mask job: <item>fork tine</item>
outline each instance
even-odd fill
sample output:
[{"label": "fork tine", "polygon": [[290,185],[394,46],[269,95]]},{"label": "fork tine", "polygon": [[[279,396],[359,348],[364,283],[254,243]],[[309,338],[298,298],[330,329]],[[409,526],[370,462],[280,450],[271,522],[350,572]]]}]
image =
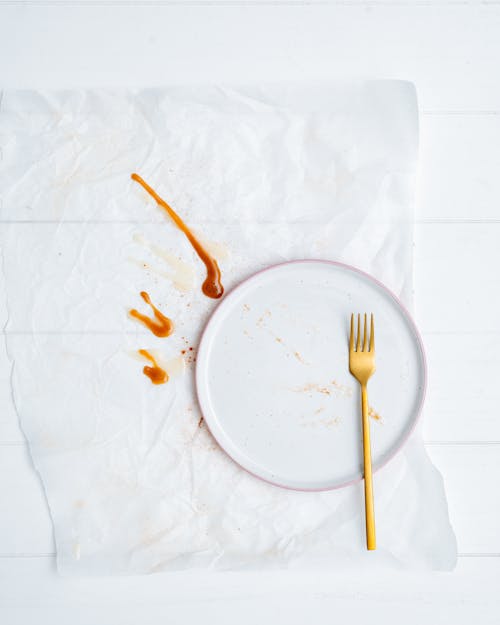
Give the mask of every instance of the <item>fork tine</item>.
[{"label": "fork tine", "polygon": [[357,334],[356,351],[360,351],[360,340],[361,336],[360,319],[360,314],[358,314],[357,323]]},{"label": "fork tine", "polygon": [[365,312],[364,317],[364,327],[363,346],[362,351],[366,351],[367,345],[367,316]]},{"label": "fork tine", "polygon": [[353,351],[354,347],[354,313],[352,313],[351,316],[350,329],[349,348],[350,351]]},{"label": "fork tine", "polygon": [[374,317],[372,313],[371,315],[371,320],[370,339],[369,350],[370,352],[374,350]]}]

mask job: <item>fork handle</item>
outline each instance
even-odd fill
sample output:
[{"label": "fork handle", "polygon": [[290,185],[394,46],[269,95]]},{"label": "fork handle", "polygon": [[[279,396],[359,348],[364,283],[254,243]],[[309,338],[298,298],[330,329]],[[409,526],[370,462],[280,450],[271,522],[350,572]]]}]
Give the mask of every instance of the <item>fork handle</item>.
[{"label": "fork handle", "polygon": [[363,440],[364,478],[365,504],[366,537],[367,550],[376,550],[376,540],[374,510],[373,485],[372,478],[371,448],[370,439],[370,429],[367,390],[366,385],[361,385],[362,422]]}]

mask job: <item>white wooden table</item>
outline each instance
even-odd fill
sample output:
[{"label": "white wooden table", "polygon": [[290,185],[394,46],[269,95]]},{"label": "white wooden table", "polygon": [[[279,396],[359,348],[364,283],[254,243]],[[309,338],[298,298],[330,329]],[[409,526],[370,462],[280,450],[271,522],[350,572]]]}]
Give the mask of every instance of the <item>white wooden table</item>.
[{"label": "white wooden table", "polygon": [[289,572],[222,574],[188,572],[129,578],[66,580],[56,577],[51,526],[41,486],[33,469],[11,404],[8,366],[2,347],[0,354],[0,622],[6,625],[181,623],[253,624],[258,623],[315,623],[496,624],[500,622],[499,576],[500,572],[500,153],[500,1],[391,0],[320,2],[132,2],[58,0],[50,2],[0,2],[0,87],[54,88],[84,86],[150,86],[170,83],[352,77],[403,78],[416,82],[420,100],[422,145],[415,253],[417,316],[427,346],[430,368],[430,389],[425,413],[425,438],[428,452],[444,476],[460,554],[457,570],[451,574],[385,574],[377,577]]}]

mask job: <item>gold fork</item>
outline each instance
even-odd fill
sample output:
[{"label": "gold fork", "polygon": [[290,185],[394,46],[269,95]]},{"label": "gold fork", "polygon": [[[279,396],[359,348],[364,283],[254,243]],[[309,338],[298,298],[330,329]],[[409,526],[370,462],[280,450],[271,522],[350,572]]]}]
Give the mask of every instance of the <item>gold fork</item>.
[{"label": "gold fork", "polygon": [[370,337],[368,342],[367,321],[367,315],[364,313],[364,325],[363,340],[361,346],[361,316],[357,314],[357,338],[355,340],[354,313],[351,317],[349,348],[349,370],[361,385],[361,400],[363,444],[365,505],[366,535],[367,550],[376,550],[376,544],[374,510],[372,475],[369,416],[367,392],[367,384],[375,369],[374,317],[371,313],[370,332]]}]

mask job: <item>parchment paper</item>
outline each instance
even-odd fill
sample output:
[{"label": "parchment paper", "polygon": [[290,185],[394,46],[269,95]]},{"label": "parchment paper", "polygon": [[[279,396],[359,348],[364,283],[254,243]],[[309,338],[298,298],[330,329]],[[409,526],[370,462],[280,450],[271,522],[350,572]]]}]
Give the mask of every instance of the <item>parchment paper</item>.
[{"label": "parchment paper", "polygon": [[[220,450],[201,421],[193,389],[193,370],[199,334],[217,303],[201,294],[204,269],[185,238],[129,175],[135,171],[144,176],[216,252],[227,290],[258,269],[281,260],[310,257],[341,260],[364,269],[385,283],[411,308],[412,290],[413,189],[417,150],[418,120],[415,90],[409,83],[382,81],[335,84],[177,87],[136,92],[4,92],[0,108],[2,258],[9,317],[5,337],[13,367],[12,382],[16,408],[47,495],[55,531],[58,567],[61,574],[131,574],[190,567],[255,568],[290,566],[453,568],[457,548],[449,521],[442,479],[427,457],[418,427],[401,453],[375,475],[378,552],[365,552],[362,484],[327,493],[290,492],[262,482],[241,470]],[[176,322],[174,335],[159,340],[126,314],[131,307],[147,311],[139,297],[140,290],[148,291],[157,305]],[[167,385],[153,386],[143,374],[136,350],[152,349],[172,375]]]}]

